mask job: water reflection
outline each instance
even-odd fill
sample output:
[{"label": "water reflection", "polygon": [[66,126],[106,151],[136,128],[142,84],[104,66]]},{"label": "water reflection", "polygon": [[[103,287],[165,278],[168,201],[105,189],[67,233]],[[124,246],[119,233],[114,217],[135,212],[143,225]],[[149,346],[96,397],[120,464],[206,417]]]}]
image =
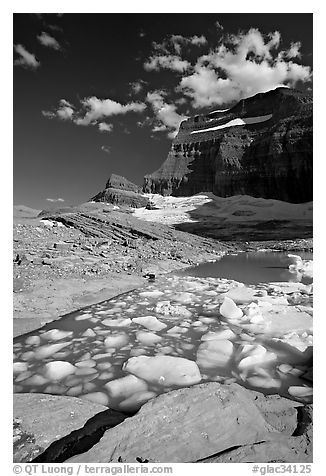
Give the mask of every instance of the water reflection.
[{"label": "water reflection", "polygon": [[[287,253],[279,252],[242,252],[242,253],[226,255],[216,262],[204,263],[192,268],[191,267],[176,274],[203,277],[218,277],[237,280],[246,284],[252,284],[287,281],[294,282],[302,282],[306,284],[312,283],[312,279],[304,276],[297,270],[288,268],[292,262]],[[313,253],[298,253],[303,260],[313,260]]]}]

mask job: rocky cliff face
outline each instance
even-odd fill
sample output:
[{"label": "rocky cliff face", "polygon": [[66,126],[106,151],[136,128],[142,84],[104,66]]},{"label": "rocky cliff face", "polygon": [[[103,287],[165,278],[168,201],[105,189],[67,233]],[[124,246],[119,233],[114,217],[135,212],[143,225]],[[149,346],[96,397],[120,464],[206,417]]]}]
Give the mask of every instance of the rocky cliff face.
[{"label": "rocky cliff face", "polygon": [[104,202],[109,203],[120,206],[125,206],[134,208],[145,207],[149,204],[149,200],[141,195],[139,192],[141,192],[141,188],[136,185],[128,180],[124,177],[118,175],[112,174],[107,182],[105,189],[90,199],[91,201],[100,202]]},{"label": "rocky cliff face", "polygon": [[180,196],[188,196],[201,192],[210,191],[221,197],[244,194],[256,197],[272,198],[295,203],[312,201],[312,98],[298,91],[285,88],[279,88],[242,100],[228,111],[214,111],[206,115],[199,115],[182,122],[177,136],[174,140],[167,158],[158,171],[144,177],[144,192]]}]

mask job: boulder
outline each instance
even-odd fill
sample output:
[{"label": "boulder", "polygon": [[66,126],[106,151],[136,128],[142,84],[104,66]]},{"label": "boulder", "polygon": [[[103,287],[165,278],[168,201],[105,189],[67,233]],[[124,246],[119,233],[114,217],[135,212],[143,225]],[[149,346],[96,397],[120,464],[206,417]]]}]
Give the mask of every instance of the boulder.
[{"label": "boulder", "polygon": [[128,419],[113,429],[107,431],[99,442],[88,451],[71,459],[72,462],[95,462],[99,463],[116,462],[124,462],[135,463],[140,461],[159,462],[194,462],[236,446],[248,445],[277,438],[276,430],[268,423],[254,402],[251,392],[236,384],[226,385],[221,385],[217,383],[206,383],[187,388],[171,391],[147,402],[136,415]]},{"label": "boulder", "polygon": [[[44,453],[52,444],[56,443],[56,450],[53,450],[52,457],[49,462],[55,461],[59,454],[65,451],[64,444],[60,445],[60,440],[66,437],[72,432],[80,429],[80,435],[75,434],[73,440],[77,440],[82,437],[82,429],[87,422],[99,413],[99,420],[95,426],[98,430],[104,423],[108,427],[120,423],[126,416],[108,409],[107,407],[84,400],[72,397],[57,396],[34,393],[24,394],[14,394],[14,407],[13,411],[14,423],[14,452],[13,461],[17,463],[24,462],[30,462]],[[85,436],[89,433],[85,430]]]}]

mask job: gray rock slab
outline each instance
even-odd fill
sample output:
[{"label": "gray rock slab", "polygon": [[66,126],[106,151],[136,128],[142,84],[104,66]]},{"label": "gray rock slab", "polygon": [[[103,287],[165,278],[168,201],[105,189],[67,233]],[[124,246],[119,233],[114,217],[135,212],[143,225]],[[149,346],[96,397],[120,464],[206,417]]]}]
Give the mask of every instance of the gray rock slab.
[{"label": "gray rock slab", "polygon": [[105,432],[101,440],[88,451],[71,459],[70,462],[134,462],[147,460],[151,462],[194,462],[232,447],[255,443],[272,439],[278,435],[274,427],[268,424],[258,408],[254,403],[250,392],[237,384],[223,385],[216,383],[208,383],[172,391],[166,394],[161,395],[145,404],[135,416],[129,418],[119,425]]}]

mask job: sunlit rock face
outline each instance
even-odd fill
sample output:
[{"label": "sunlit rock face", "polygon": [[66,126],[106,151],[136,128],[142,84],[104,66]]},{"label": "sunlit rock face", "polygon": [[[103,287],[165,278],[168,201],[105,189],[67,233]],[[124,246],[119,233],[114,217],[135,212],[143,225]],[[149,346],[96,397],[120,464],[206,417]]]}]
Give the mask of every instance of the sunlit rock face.
[{"label": "sunlit rock face", "polygon": [[180,196],[189,196],[201,192],[212,192],[218,196],[248,195],[256,197],[272,198],[295,203],[312,201],[312,98],[299,91],[286,88],[277,89],[242,100],[232,108],[223,112],[217,111],[193,117],[181,123],[179,131],[173,142],[167,158],[160,169],[144,177],[144,192]]},{"label": "sunlit rock face", "polygon": [[112,174],[106,184],[105,189],[97,194],[91,198],[91,201],[100,202],[104,202],[111,203],[115,205],[130,206],[134,208],[145,207],[148,203],[148,199],[144,197],[140,194],[141,190],[137,185],[131,182],[124,177],[118,175]]}]

